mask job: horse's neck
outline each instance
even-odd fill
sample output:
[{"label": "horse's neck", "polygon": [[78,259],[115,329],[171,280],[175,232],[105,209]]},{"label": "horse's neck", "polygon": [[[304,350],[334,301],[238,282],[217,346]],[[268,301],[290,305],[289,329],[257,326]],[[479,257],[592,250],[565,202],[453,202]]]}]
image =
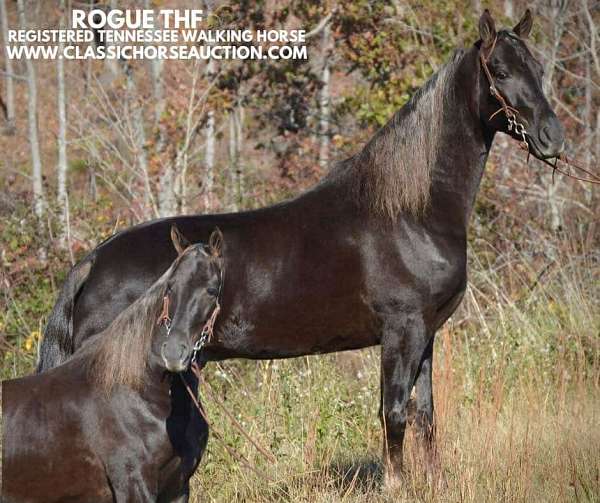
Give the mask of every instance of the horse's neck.
[{"label": "horse's neck", "polygon": [[149,365],[144,380],[143,386],[139,391],[140,397],[147,402],[157,405],[162,411],[162,413],[168,416],[171,402],[170,393],[171,384],[173,376],[166,374],[165,368],[160,368],[156,365]]},{"label": "horse's neck", "polygon": [[493,139],[493,135],[485,132],[478,115],[478,102],[480,75],[476,51],[472,49],[464,55],[453,82],[455,89],[455,99],[445,114],[444,123],[439,126],[445,128],[440,138],[439,156],[432,172],[431,198],[430,215],[433,220],[440,219],[443,223],[458,226],[466,232],[468,224]]}]

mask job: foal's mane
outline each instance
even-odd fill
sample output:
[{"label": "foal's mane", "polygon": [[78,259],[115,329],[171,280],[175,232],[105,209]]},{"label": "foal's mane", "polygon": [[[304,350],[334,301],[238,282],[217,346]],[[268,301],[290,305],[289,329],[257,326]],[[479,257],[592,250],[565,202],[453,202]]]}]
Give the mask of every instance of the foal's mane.
[{"label": "foal's mane", "polygon": [[402,212],[417,216],[423,213],[430,202],[431,174],[440,151],[440,140],[447,107],[453,100],[454,88],[453,83],[456,69],[464,52],[458,49],[450,60],[436,72],[388,122],[370,139],[361,152],[339,164],[332,171],[328,178],[342,176],[349,184],[351,198],[374,215],[387,217],[393,220]]},{"label": "foal's mane", "polygon": [[89,373],[92,381],[109,393],[115,385],[122,384],[138,389],[142,384],[146,371],[152,343],[153,334],[157,327],[157,320],[163,305],[163,298],[166,292],[167,281],[178,260],[169,268],[150,288],[145,294],[140,297],[118,315],[104,331],[94,337],[91,360]]}]

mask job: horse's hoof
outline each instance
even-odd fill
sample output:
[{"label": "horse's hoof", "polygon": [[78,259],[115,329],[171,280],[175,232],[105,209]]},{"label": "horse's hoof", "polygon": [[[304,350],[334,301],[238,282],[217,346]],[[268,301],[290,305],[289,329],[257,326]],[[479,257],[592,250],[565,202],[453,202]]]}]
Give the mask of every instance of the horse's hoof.
[{"label": "horse's hoof", "polygon": [[388,492],[394,492],[401,488],[403,484],[403,479],[402,474],[397,472],[394,470],[386,470],[384,476],[384,490]]}]

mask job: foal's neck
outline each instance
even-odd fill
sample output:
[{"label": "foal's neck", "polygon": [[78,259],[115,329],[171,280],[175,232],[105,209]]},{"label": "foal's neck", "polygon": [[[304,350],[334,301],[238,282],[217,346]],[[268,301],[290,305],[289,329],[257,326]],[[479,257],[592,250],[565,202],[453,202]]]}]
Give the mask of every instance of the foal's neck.
[{"label": "foal's neck", "polygon": [[493,133],[486,131],[479,116],[479,96],[481,81],[481,75],[476,48],[472,48],[466,52],[458,66],[452,84],[454,98],[447,107],[442,125],[443,131],[440,138],[439,156],[432,173],[430,221],[440,221],[446,225],[450,224],[466,233],[470,217],[493,139]]}]

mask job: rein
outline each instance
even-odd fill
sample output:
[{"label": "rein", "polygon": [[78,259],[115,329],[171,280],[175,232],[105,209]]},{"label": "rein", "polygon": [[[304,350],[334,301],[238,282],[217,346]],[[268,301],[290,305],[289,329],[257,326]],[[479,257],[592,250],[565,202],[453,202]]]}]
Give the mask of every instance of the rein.
[{"label": "rein", "polygon": [[[203,365],[198,365],[195,360],[197,354],[213,338],[214,326],[221,309],[219,299],[221,293],[223,273],[221,269],[220,273],[221,279],[215,307],[203,327],[199,338],[194,345],[191,361],[191,369],[199,382],[208,383],[202,379],[201,372]],[[271,463],[275,463],[276,459],[270,452],[259,444],[244,430],[242,426],[226,408],[224,404],[209,390],[210,398],[219,405],[236,429]],[[230,456],[264,479],[270,482],[276,482],[272,477],[251,465],[249,461],[240,453],[231,448],[226,442],[223,434],[211,426],[213,435],[220,441]],[[167,293],[163,298],[163,306],[156,323],[158,326],[164,325],[169,336],[172,326],[172,319],[170,315],[170,297]],[[183,375],[179,373],[180,378],[193,403],[206,423],[210,424],[208,417]]]},{"label": "rein", "polygon": [[[500,104],[500,108],[490,116],[489,121],[498,114],[503,112],[506,117],[508,122],[508,132],[513,130],[516,134],[521,136],[520,148],[527,152],[527,160],[529,160],[530,150],[525,137],[529,135],[523,122],[526,122],[521,113],[515,108],[509,105],[507,101],[502,95],[497,88],[487,63],[496,45],[497,39],[496,35],[492,44],[486,57],[482,48],[479,53],[479,57],[481,65],[489,83],[489,91]],[[560,154],[554,158],[554,163],[546,159],[537,159],[553,169],[553,182],[554,180],[554,173],[558,172],[563,175],[573,179],[593,184],[600,184],[600,177],[579,165],[569,160],[565,154]],[[558,167],[558,162],[565,164],[570,168],[574,168],[585,174],[590,178],[584,178],[573,174]]]},{"label": "rein", "polygon": [[[211,424],[203,408],[182,374],[179,374],[182,382],[193,403],[202,417],[210,427],[213,436],[217,438],[231,457],[256,474],[266,480],[273,483],[276,482],[271,476],[255,467],[240,453],[230,447],[224,439],[224,435]],[[192,365],[192,370],[199,380],[201,379],[200,368],[194,362]],[[240,425],[238,429],[258,448],[257,444],[242,430]],[[274,461],[274,457],[272,455],[268,457],[269,461]],[[259,448],[259,452],[264,454],[263,450]]]}]

